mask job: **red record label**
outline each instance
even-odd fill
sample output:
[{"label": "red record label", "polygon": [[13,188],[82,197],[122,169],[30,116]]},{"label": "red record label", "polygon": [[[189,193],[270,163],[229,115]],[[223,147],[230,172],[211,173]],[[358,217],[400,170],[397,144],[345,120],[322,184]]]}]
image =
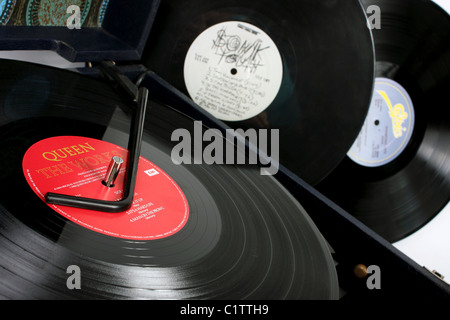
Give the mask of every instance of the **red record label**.
[{"label": "red record label", "polygon": [[[113,201],[122,199],[127,161],[128,150],[108,142],[90,138],[73,136],[61,136],[48,138],[37,142],[28,149],[23,159],[23,172],[28,183],[34,192],[45,202],[44,196],[48,192]],[[123,239],[144,240],[151,240],[164,238],[173,235],[182,229],[188,220],[189,210],[188,204],[184,194],[174,180],[158,167],[143,157],[140,157],[136,181],[134,198],[132,207],[126,211],[118,213],[109,213],[58,205],[48,204],[55,211],[66,218],[88,229],[107,235]],[[111,160],[115,156],[121,157],[124,161],[113,187],[107,187],[102,183]]]}]

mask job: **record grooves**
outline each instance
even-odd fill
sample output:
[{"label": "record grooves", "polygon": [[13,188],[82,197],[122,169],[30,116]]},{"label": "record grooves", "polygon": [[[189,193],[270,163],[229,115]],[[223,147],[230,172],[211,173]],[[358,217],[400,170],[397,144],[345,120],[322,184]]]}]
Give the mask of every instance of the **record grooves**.
[{"label": "record grooves", "polygon": [[[0,294],[3,298],[64,299],[78,298],[91,299],[322,299],[337,298],[338,287],[336,271],[327,245],[307,214],[298,202],[273,178],[259,175],[259,168],[248,166],[173,165],[169,154],[174,144],[170,141],[171,132],[177,128],[192,129],[192,120],[171,108],[152,101],[152,108],[146,119],[142,156],[153,162],[176,181],[186,196],[189,206],[189,220],[182,229],[170,237],[148,241],[135,241],[109,236],[90,230],[70,221],[51,209],[32,192],[23,175],[20,164],[24,153],[31,145],[45,138],[73,135],[99,139],[121,146],[127,145],[129,118],[122,102],[106,84],[71,72],[25,63],[2,60],[0,64],[1,81],[0,92],[1,109],[0,148],[14,165],[0,176],[0,248],[2,255],[0,274]],[[82,290],[68,290],[66,269],[72,265],[80,266],[82,278]]]},{"label": "record grooves", "polygon": [[[410,140],[405,142],[405,148],[398,154],[394,154],[389,144],[382,148],[391,158],[377,165],[362,164],[349,154],[333,173],[317,186],[319,190],[382,236],[393,243],[400,240],[418,230],[439,213],[450,199],[450,143],[449,126],[450,112],[445,102],[448,98],[450,59],[450,18],[447,13],[433,3],[425,1],[376,0],[378,1],[363,1],[365,6],[376,5],[382,8],[382,28],[373,30],[376,58],[376,83],[372,105],[376,105],[376,100],[390,99],[405,107],[404,116],[397,124],[403,131],[405,137],[410,130]],[[383,127],[379,120],[372,115],[370,110],[364,130],[374,132],[374,140],[381,137],[376,134],[375,126]],[[389,81],[393,89],[383,89],[388,93],[384,98],[380,96],[380,83]],[[400,96],[410,95],[412,107],[407,111],[408,102]],[[370,155],[363,156],[368,160],[378,160]],[[415,121],[408,124],[409,119],[415,115]],[[366,135],[365,139],[371,139],[370,135]],[[391,121],[388,115],[385,122]]]},{"label": "record grooves", "polygon": [[280,162],[291,171],[310,184],[316,185],[341,162],[357,135],[364,120],[372,91],[374,68],[373,46],[370,31],[366,26],[366,17],[359,1],[266,1],[238,0],[192,1],[168,0],[162,2],[143,57],[143,63],[153,71],[189,97],[202,108],[233,128],[263,128],[280,130]]}]

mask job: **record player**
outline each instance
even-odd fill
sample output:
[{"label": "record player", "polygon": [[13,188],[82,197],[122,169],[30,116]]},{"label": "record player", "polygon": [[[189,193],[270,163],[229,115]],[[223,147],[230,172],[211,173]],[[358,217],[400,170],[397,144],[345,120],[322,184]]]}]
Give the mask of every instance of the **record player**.
[{"label": "record player", "polygon": [[[308,170],[318,175],[299,177],[298,171],[284,165],[281,156],[278,174],[267,179],[256,173],[259,169],[236,166],[192,165],[186,169],[170,164],[171,133],[178,128],[192,130],[192,121],[201,121],[204,126],[225,134],[230,126],[206,111],[155,69],[162,70],[167,66],[149,64],[144,52],[152,54],[152,46],[170,46],[170,38],[162,45],[159,38],[161,25],[155,27],[158,15],[168,9],[159,1],[135,1],[132,6],[122,1],[79,1],[81,29],[70,29],[66,26],[53,26],[45,18],[45,1],[10,1],[4,2],[0,32],[0,50],[52,50],[71,62],[85,62],[87,67],[66,71],[14,61],[1,61],[2,80],[2,143],[12,159],[13,177],[21,176],[22,182],[12,184],[14,189],[2,191],[2,249],[4,257],[0,296],[7,298],[51,298],[245,299],[354,299],[406,297],[447,297],[450,291],[447,284],[397,250],[390,243],[318,191],[313,185],[342,160],[335,158],[318,170],[314,165]],[[36,159],[46,152],[52,152],[55,157],[82,156],[82,151],[95,144],[106,153],[117,147],[121,155],[136,149],[130,143],[134,135],[130,123],[143,99],[137,97],[138,88],[147,88],[149,96],[147,114],[143,116],[143,147],[136,155],[141,169],[133,176],[140,180],[130,182],[140,195],[147,187],[141,181],[152,169],[167,179],[159,184],[180,191],[178,200],[165,200],[164,208],[174,201],[181,207],[188,202],[189,214],[176,219],[178,229],[170,235],[160,230],[139,234],[122,228],[87,220],[71,209],[48,203],[36,196],[41,182],[56,171],[42,171]],[[269,10],[241,4],[247,10],[240,16],[234,7],[218,1],[204,2],[205,12],[213,12],[218,7],[225,6],[225,15],[233,15],[234,19],[254,25],[264,21],[274,21]],[[60,269],[78,263],[87,274],[87,292],[57,288],[57,283],[65,279]],[[304,12],[304,20],[324,34],[330,30],[318,17]],[[269,159],[258,148],[237,134],[231,144],[244,143],[247,152]],[[364,11],[357,0],[346,7],[360,24],[365,21]],[[333,16],[333,5],[304,3],[302,9],[331,10],[328,17]],[[372,44],[368,29],[351,35],[365,41],[364,48]],[[351,128],[349,136],[357,134],[361,123],[349,124],[342,120],[340,124]],[[74,178],[65,178],[57,186],[66,193]],[[289,59],[297,60],[304,48],[296,44]],[[156,211],[135,217],[136,221],[150,221]],[[371,274],[381,280],[381,289],[370,285]],[[201,23],[211,26],[217,17],[207,15]],[[124,184],[133,164],[130,160],[120,183]],[[312,62],[328,59],[323,47],[316,51],[324,55]],[[88,188],[87,194],[97,199],[102,196]],[[46,271],[37,277],[33,264]],[[363,68],[372,78],[373,64]],[[41,173],[37,177],[22,171],[22,160],[24,170]],[[368,101],[371,95],[367,91],[359,101]],[[75,168],[60,168],[69,176]],[[358,122],[365,117],[365,111],[358,111]],[[362,61],[370,61],[374,58],[370,52]],[[26,234],[33,244],[21,238],[19,234]],[[343,74],[333,74],[333,84]],[[16,274],[12,271],[18,263],[22,266]],[[287,7],[300,5],[286,0]],[[281,53],[288,51],[281,40]],[[319,80],[310,75],[309,84]],[[180,6],[183,1],[166,1]],[[21,201],[14,188],[27,200]],[[177,64],[173,57],[168,66]],[[342,47],[338,40],[332,47]],[[339,55],[352,56],[344,50]],[[302,116],[313,115],[311,109]],[[337,117],[323,121],[340,121]],[[63,147],[57,136],[68,145]],[[189,24],[188,33],[196,26]],[[186,4],[184,10],[194,10]],[[33,219],[26,215],[34,211]],[[340,113],[328,108],[333,115]],[[269,8],[271,1],[263,1]]]}]

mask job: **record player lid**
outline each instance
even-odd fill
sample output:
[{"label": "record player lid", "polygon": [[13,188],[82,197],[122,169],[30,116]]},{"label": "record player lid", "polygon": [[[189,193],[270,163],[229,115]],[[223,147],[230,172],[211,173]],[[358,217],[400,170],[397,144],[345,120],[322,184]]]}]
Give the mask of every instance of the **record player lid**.
[{"label": "record player lid", "polygon": [[[59,0],[55,1],[43,0],[0,0],[0,50],[43,50],[54,51],[70,62],[95,62],[103,60],[128,61],[139,60],[148,37],[160,0],[135,0],[131,6],[128,2],[112,0]],[[68,25],[75,25],[79,22],[80,29],[74,28],[70,29]],[[75,11],[69,10],[70,5],[76,5]]]}]

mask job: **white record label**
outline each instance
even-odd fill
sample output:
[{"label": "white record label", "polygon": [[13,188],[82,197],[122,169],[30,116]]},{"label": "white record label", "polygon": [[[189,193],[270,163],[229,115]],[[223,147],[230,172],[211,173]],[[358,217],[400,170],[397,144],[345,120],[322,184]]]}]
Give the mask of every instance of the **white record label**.
[{"label": "white record label", "polygon": [[282,60],[278,49],[272,40],[265,32],[250,24],[237,21],[230,21],[217,24],[205,30],[195,39],[187,53],[184,66],[184,78],[187,90],[194,102],[220,120],[229,121],[242,121],[253,117],[261,113],[268,108],[277,95],[281,86],[283,71]]}]

